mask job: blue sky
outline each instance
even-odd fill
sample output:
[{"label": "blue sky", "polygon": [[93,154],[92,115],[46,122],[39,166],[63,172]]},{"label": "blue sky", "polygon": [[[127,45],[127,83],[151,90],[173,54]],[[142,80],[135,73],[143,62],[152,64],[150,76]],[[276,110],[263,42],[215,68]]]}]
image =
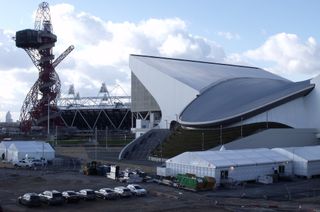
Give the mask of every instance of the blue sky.
[{"label": "blue sky", "polygon": [[[320,48],[318,44],[319,39],[320,2],[315,0],[304,1],[300,0],[192,0],[71,0],[49,0],[54,31],[59,38],[53,51],[57,56],[72,43],[77,48],[56,68],[62,81],[62,94],[66,91],[72,83],[82,96],[95,95],[103,81],[110,87],[120,84],[126,91],[130,93],[130,71],[128,67],[128,60],[129,54],[133,53],[211,61],[257,66],[295,81],[299,81],[311,78],[320,73]],[[33,28],[34,21],[32,15],[36,11],[40,1],[0,0],[0,72],[3,76],[0,80],[0,119],[2,121],[6,111],[11,110],[16,119],[25,96],[37,77],[37,71],[24,51],[15,47],[11,39],[15,31],[27,28]]]},{"label": "blue sky", "polygon": [[[92,1],[82,0],[55,0],[53,1],[48,1],[50,5],[61,3],[68,3],[74,5],[78,11],[85,11],[101,18],[115,22],[122,22],[124,21],[137,22],[151,18],[169,18],[178,17],[187,22],[190,33],[201,35],[217,41],[223,45],[227,52],[243,51],[249,48],[257,47],[270,35],[281,32],[294,33],[305,39],[310,36],[318,37],[319,33],[319,26],[316,24],[320,17],[320,2],[315,0],[301,1],[303,0],[242,0],[202,0],[198,1],[194,0],[152,0],[115,0],[111,1],[99,0]],[[28,27],[33,21],[29,15],[36,9],[40,1],[30,1],[9,0],[2,4],[0,18],[0,28],[20,29],[18,27]],[[238,33],[241,37],[241,42],[228,42],[216,34],[220,31]]]}]

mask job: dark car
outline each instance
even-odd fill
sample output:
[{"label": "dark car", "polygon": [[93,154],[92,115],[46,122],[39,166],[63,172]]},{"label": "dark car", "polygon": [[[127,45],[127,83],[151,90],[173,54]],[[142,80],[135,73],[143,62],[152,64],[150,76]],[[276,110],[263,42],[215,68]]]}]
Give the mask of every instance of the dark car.
[{"label": "dark car", "polygon": [[83,189],[78,192],[77,193],[80,197],[81,198],[85,200],[96,200],[96,196],[95,192],[91,189]]},{"label": "dark car", "polygon": [[18,200],[19,204],[25,205],[31,207],[36,207],[41,205],[41,201],[39,195],[35,193],[27,193],[23,195],[19,197],[18,196]]},{"label": "dark car", "polygon": [[60,205],[64,203],[64,199],[61,193],[61,192],[54,190],[50,191],[44,191],[43,193],[39,194],[40,198],[41,201],[49,205]]},{"label": "dark car", "polygon": [[119,194],[114,191],[113,189],[109,188],[101,188],[100,190],[96,191],[95,192],[97,197],[104,199],[115,199],[119,198]]},{"label": "dark car", "polygon": [[69,203],[75,203],[79,202],[80,198],[80,196],[74,191],[68,190],[70,191],[66,191],[62,192],[62,195],[66,202]]}]

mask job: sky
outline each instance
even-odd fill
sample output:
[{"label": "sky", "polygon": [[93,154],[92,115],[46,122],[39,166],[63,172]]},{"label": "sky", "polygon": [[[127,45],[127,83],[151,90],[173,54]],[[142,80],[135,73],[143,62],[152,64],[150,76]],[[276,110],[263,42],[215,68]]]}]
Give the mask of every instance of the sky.
[{"label": "sky", "polygon": [[[81,96],[96,96],[103,81],[110,90],[119,85],[130,94],[130,70],[128,64],[129,54],[141,54],[246,65],[259,67],[294,81],[300,81],[312,78],[320,74],[320,48],[318,43],[320,28],[316,21],[320,19],[320,2],[315,0],[218,0],[90,0],[48,0],[50,8],[54,33],[59,37],[54,50],[56,57],[71,45],[76,46],[74,50],[56,69],[62,83],[62,94],[66,94],[69,87],[72,83]],[[21,107],[25,97],[39,75],[25,51],[16,47],[12,39],[16,31],[28,28],[33,28],[35,14],[40,1],[28,0],[24,1],[18,0],[0,1],[0,121],[4,121],[7,111],[11,112],[14,120],[18,120]]]}]

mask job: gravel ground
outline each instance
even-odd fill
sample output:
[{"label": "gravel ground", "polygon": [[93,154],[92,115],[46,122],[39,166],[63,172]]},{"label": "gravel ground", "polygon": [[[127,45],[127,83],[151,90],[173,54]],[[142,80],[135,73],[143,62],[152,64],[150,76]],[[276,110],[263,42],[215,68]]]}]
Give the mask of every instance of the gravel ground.
[{"label": "gravel ground", "polygon": [[[77,204],[65,204],[61,206],[42,206],[38,208],[28,208],[17,203],[18,196],[28,192],[35,192],[39,193],[45,190],[78,190],[86,188],[97,189],[104,187],[108,187],[112,188],[116,186],[125,184],[114,181],[105,177],[97,176],[85,176],[79,172],[79,168],[72,163],[70,167],[64,167],[60,170],[55,169],[41,170],[18,169],[8,168],[10,166],[0,163],[0,203],[4,212],[35,211],[133,211],[320,211],[320,178],[308,179],[295,179],[291,181],[278,182],[271,185],[264,185],[253,183],[248,183],[244,185],[226,188],[221,188],[213,191],[199,192],[191,192],[153,183],[140,183],[149,191],[146,197],[134,197],[112,201],[113,200],[98,200],[91,202],[81,201]],[[158,164],[145,161],[116,161],[115,154],[119,149],[104,151],[101,147],[96,155],[96,149],[78,149],[70,148],[71,152],[67,149],[61,149],[62,155],[79,159],[76,155],[83,156],[85,151],[89,157],[84,159],[90,160],[93,154],[98,160],[105,159],[107,163],[118,163],[123,169],[127,167],[135,168],[139,168],[147,172],[154,172],[155,168]],[[99,158],[100,155],[106,158]]]},{"label": "gravel ground", "polygon": [[[61,206],[42,206],[38,208],[28,208],[17,204],[17,197],[27,192],[35,192],[39,193],[45,190],[55,189],[61,191],[70,189],[77,190],[87,188],[98,189],[104,187],[113,187],[124,184],[99,176],[85,176],[77,172],[67,172],[15,169],[2,168],[0,171],[0,179],[1,183],[0,196],[1,204],[4,211],[104,211],[207,211],[279,211],[293,211],[302,209],[314,211],[315,210],[320,210],[319,197],[316,193],[310,194],[303,199],[294,199],[290,201],[280,201],[264,198],[262,193],[270,193],[273,191],[279,195],[279,191],[274,188],[284,186],[283,182],[272,185],[260,185],[254,184],[245,188],[248,196],[244,198],[240,198],[242,188],[221,189],[214,191],[198,192],[198,193],[181,190],[153,183],[142,183],[141,185],[148,190],[148,195],[144,197],[134,197],[112,201],[113,200],[99,200],[92,202],[81,201],[79,204],[65,204]],[[308,186],[319,186],[320,179],[313,179],[311,180],[299,180],[295,182],[285,183],[292,188],[301,189]],[[285,196],[286,192],[285,190],[281,195]]]}]

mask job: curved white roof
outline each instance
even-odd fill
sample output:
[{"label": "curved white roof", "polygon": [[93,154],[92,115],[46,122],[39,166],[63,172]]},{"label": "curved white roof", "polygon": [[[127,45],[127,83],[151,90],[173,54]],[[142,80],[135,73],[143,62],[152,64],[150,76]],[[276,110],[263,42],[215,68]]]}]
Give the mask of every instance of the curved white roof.
[{"label": "curved white roof", "polygon": [[186,152],[167,160],[166,163],[175,163],[179,164],[214,168],[219,167],[223,167],[240,166],[260,164],[277,163],[286,162],[290,160],[289,158],[279,153],[266,148],[261,148],[257,149],[251,149],[235,150],[213,151]]},{"label": "curved white roof", "polygon": [[19,151],[23,151],[40,152],[42,151],[47,152],[54,152],[54,150],[49,143],[44,142],[40,141],[23,141],[25,142],[18,141],[20,142],[15,142],[11,143],[11,144],[8,149],[10,150]]},{"label": "curved white roof", "polygon": [[263,78],[234,78],[219,83],[209,88],[188,105],[180,115],[180,123],[184,125],[199,126],[212,126],[222,124],[229,124],[233,122],[238,122],[249,117],[259,114],[269,109],[307,94],[314,88],[314,84],[310,84],[310,80],[295,83],[288,81]]},{"label": "curved white roof", "polygon": [[294,159],[294,157],[299,157],[307,161],[319,161],[320,159],[320,147],[319,145],[317,146],[312,146],[296,147],[278,148],[274,148],[273,150],[291,157],[291,159]]},{"label": "curved white roof", "polygon": [[[157,104],[162,116],[160,127],[167,127],[167,124],[174,120],[187,127],[216,127],[220,125],[227,126],[255,117],[264,112],[272,110],[301,97],[307,96],[314,88],[316,85],[309,80],[301,82],[293,82],[259,68],[246,66],[233,65],[209,62],[138,55],[130,55],[130,67],[132,71],[144,88]],[[146,109],[140,111],[153,111],[152,108],[140,107]],[[139,95],[140,91],[134,94]],[[140,99],[144,100],[143,95]]]},{"label": "curved white roof", "polygon": [[217,63],[209,62],[170,58],[150,56],[140,55],[131,55],[131,58],[138,60],[147,66],[149,66],[179,81],[187,85],[196,90],[201,91],[207,87],[213,84],[227,79],[231,79],[237,77],[250,77],[261,78],[276,79],[280,80],[289,81],[288,80],[276,75],[259,68],[253,67],[236,65]]}]

